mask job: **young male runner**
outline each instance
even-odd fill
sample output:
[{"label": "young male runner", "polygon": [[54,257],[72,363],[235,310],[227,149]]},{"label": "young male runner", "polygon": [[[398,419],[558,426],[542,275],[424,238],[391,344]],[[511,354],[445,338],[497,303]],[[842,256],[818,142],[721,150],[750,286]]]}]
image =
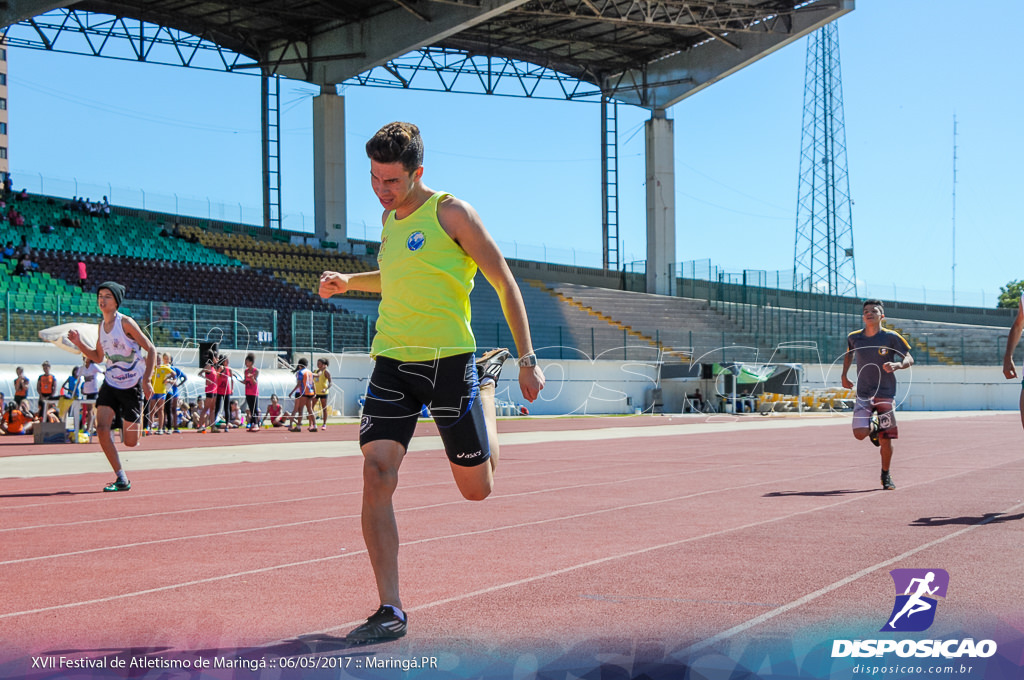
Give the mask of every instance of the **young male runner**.
[{"label": "young male runner", "polygon": [[[1017,315],[1011,327],[1007,341],[1006,348],[1003,359],[1003,373],[1006,379],[1014,379],[1018,377],[1017,371],[1013,358],[1013,352],[1020,340],[1024,326],[1024,296],[1019,302]],[[1022,425],[1024,427],[1024,382],[1022,382],[1022,389],[1020,399],[1020,410]]]},{"label": "young male runner", "polygon": [[399,540],[392,499],[397,483],[398,471],[414,431],[421,408],[426,404],[438,427],[457,487],[467,500],[483,500],[491,493],[498,456],[494,404],[494,384],[509,352],[500,348],[481,357],[479,380],[474,355],[476,344],[470,325],[469,296],[478,267],[496,291],[519,352],[519,385],[526,400],[534,402],[545,382],[533,351],[527,316],[520,291],[500,251],[470,204],[423,185],[423,143],[417,126],[398,122],[386,125],[366,144],[372,187],[384,209],[379,271],[350,274],[325,271],[320,278],[320,295],[325,298],[351,290],[381,293],[379,317],[371,352],[376,361],[367,391],[360,430],[360,446],[364,456],[362,529],[380,598],[380,608],[364,623],[348,634],[349,642],[367,643],[405,636],[408,622],[399,593],[398,554]]},{"label": "young male runner", "polygon": [[[115,414],[119,415],[123,423],[122,440],[126,446],[133,447],[137,445],[141,427],[143,403],[153,395],[151,381],[156,359],[156,351],[151,341],[133,319],[118,312],[126,290],[120,283],[109,281],[100,285],[97,292],[97,302],[104,319],[99,324],[97,343],[94,348],[84,344],[78,332],[74,330],[69,331],[68,338],[86,357],[97,363],[106,361],[105,379],[96,399],[97,415],[97,432],[101,447],[116,475],[116,480],[103,489],[107,492],[129,491],[131,485],[125,474],[113,439],[112,424]],[[140,349],[146,355],[144,361],[140,354]]]},{"label": "young male runner", "polygon": [[874,445],[880,447],[881,465],[881,484],[884,490],[895,490],[890,471],[890,464],[893,452],[892,440],[899,438],[893,404],[896,392],[896,381],[893,371],[908,368],[914,364],[909,344],[901,335],[881,326],[885,310],[879,300],[866,300],[863,305],[864,328],[850,333],[848,337],[848,350],[844,357],[841,379],[844,388],[852,389],[855,385],[846,377],[855,354],[857,363],[857,389],[853,419],[853,433],[858,441],[868,437]]}]

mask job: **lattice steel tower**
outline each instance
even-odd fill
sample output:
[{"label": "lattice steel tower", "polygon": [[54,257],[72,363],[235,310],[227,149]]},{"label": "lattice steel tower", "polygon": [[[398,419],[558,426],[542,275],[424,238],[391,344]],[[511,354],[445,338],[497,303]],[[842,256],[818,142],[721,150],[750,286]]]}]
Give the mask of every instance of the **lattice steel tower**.
[{"label": "lattice steel tower", "polygon": [[797,211],[793,289],[835,295],[857,295],[850,196],[837,24],[831,21],[808,38]]}]

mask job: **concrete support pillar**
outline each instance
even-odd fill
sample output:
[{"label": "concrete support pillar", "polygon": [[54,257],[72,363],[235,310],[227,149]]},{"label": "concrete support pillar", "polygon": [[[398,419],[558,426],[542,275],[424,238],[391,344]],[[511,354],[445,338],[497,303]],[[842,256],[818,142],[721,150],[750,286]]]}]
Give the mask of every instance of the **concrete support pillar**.
[{"label": "concrete support pillar", "polygon": [[647,217],[647,251],[646,292],[667,295],[675,295],[675,205],[674,182],[674,138],[673,121],[666,119],[664,109],[656,109],[646,125],[646,195]]},{"label": "concrete support pillar", "polygon": [[320,94],[313,99],[313,125],[314,201],[315,235],[322,240],[338,242],[341,247],[347,248],[346,186],[345,163],[345,132],[344,97],[337,95],[335,85],[323,85]]}]

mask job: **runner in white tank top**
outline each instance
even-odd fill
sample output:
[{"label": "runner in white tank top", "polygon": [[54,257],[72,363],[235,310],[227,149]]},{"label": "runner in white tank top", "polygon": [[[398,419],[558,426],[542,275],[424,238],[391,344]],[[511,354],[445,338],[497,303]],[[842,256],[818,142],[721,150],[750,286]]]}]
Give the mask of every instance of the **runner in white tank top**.
[{"label": "runner in white tank top", "polygon": [[124,389],[136,386],[142,376],[142,367],[139,353],[140,345],[125,333],[122,322],[126,317],[119,312],[115,312],[111,330],[106,331],[106,322],[99,324],[99,343],[103,350],[105,357],[105,382],[119,389]]},{"label": "runner in white tank top", "polygon": [[[109,281],[100,285],[97,292],[97,302],[104,319],[100,322],[96,348],[84,344],[78,332],[74,330],[69,332],[68,339],[88,358],[96,363],[106,362],[105,380],[96,399],[97,417],[97,433],[101,447],[118,478],[103,489],[112,492],[130,490],[131,485],[125,474],[113,439],[112,426],[116,414],[122,419],[122,442],[131,448],[137,445],[141,427],[143,405],[152,395],[151,381],[157,352],[151,341],[134,320],[118,312],[126,288],[115,282]],[[140,352],[145,352],[144,365]]]}]

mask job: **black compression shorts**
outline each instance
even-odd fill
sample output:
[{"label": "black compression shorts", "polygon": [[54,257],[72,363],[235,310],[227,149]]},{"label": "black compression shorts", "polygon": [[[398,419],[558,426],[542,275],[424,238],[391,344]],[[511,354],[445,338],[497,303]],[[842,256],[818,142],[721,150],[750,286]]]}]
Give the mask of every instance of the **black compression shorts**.
[{"label": "black compression shorts", "polygon": [[449,460],[456,465],[471,467],[484,463],[490,456],[485,420],[479,396],[479,386],[473,353],[469,353],[423,362],[403,362],[383,357],[377,357],[367,390],[360,429],[360,446],[375,440],[396,441],[407,449],[412,437],[423,406],[427,406],[438,427]]}]

